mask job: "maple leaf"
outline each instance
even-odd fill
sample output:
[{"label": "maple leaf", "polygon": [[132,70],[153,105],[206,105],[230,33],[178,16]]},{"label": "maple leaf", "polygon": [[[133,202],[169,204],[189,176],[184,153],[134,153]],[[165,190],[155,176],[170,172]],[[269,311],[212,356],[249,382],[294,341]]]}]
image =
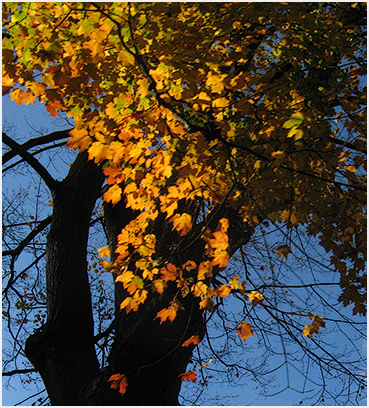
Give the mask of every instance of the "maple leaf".
[{"label": "maple leaf", "polygon": [[293,252],[292,251],[290,247],[291,246],[285,245],[283,245],[277,248],[277,254],[279,258],[285,257],[283,258],[287,259],[288,258],[288,254]]},{"label": "maple leaf", "polygon": [[73,137],[67,141],[67,145],[70,149],[74,149],[78,148],[81,152],[86,150],[91,144],[92,140],[87,130],[83,128],[79,129],[75,128],[69,133]]},{"label": "maple leaf", "polygon": [[167,320],[169,319],[172,323],[173,322],[177,314],[179,306],[178,305],[176,302],[171,302],[171,306],[168,308],[166,308],[158,312],[157,313],[156,318],[160,318],[161,322],[159,323],[161,324]]},{"label": "maple leaf", "polygon": [[199,308],[202,309],[206,308],[205,309],[210,312],[214,309],[214,306],[213,301],[211,297],[205,297],[199,304]]},{"label": "maple leaf", "polygon": [[98,249],[99,255],[99,257],[102,258],[106,256],[106,257],[110,257],[111,253],[111,251],[109,247],[106,246],[104,247]]},{"label": "maple leaf", "polygon": [[48,101],[45,105],[47,110],[50,114],[51,116],[56,117],[57,117],[59,110],[61,110],[63,107],[61,101],[57,100],[53,100],[52,101]]},{"label": "maple leaf", "polygon": [[109,188],[108,191],[105,192],[103,196],[104,201],[109,202],[110,202],[114,205],[118,203],[121,200],[122,190],[120,186],[116,184],[115,184]]},{"label": "maple leaf", "polygon": [[184,342],[182,343],[182,347],[187,347],[191,344],[198,345],[200,343],[200,339],[198,335],[192,335],[191,337]]},{"label": "maple leaf", "polygon": [[189,214],[185,213],[184,213],[180,215],[176,214],[170,219],[175,229],[179,232],[180,232],[180,236],[183,236],[187,234],[192,228],[192,218]]},{"label": "maple leaf", "polygon": [[160,269],[160,272],[162,276],[163,281],[165,282],[170,281],[174,281],[177,279],[178,275],[177,267],[174,265],[170,263],[169,262],[166,266]]},{"label": "maple leaf", "polygon": [[155,279],[157,280],[154,280],[152,284],[153,284],[153,289],[160,294],[162,294],[163,293],[166,286],[166,284],[164,280],[160,279]]},{"label": "maple leaf", "polygon": [[313,338],[313,335],[319,333],[319,328],[321,327],[325,328],[325,324],[324,320],[321,316],[317,315],[313,315],[310,311],[307,314],[309,318],[313,318],[313,322],[310,324],[306,325],[303,331],[303,335],[306,337]]},{"label": "maple leaf", "polygon": [[247,322],[242,322],[237,328],[237,334],[240,336],[242,340],[246,340],[248,337],[252,337],[253,335],[253,330],[250,324],[246,323]]},{"label": "maple leaf", "polygon": [[260,293],[256,291],[251,291],[251,292],[248,296],[249,300],[251,301],[253,306],[257,305],[258,304],[263,304],[263,298],[264,300],[263,294]]},{"label": "maple leaf", "polygon": [[90,160],[94,159],[94,162],[98,164],[99,163],[106,159],[112,159],[112,155],[110,150],[106,145],[101,143],[102,142],[95,142],[89,147],[88,151],[89,157]]},{"label": "maple leaf", "polygon": [[34,103],[35,99],[35,97],[32,92],[28,92],[21,89],[16,89],[14,90],[13,90],[10,96],[11,96],[11,100],[14,100],[18,105],[22,105],[23,104],[27,105],[31,103]]},{"label": "maple leaf", "polygon": [[110,388],[115,389],[119,389],[119,393],[122,395],[125,394],[127,386],[128,385],[126,376],[123,374],[114,374],[109,378],[108,382],[112,382]]},{"label": "maple leaf", "polygon": [[197,374],[193,371],[192,370],[187,372],[186,372],[179,375],[180,378],[181,376],[181,381],[190,381],[195,382],[197,378]]},{"label": "maple leaf", "polygon": [[228,297],[232,290],[228,285],[224,284],[220,286],[219,286],[216,291],[218,297]]},{"label": "maple leaf", "polygon": [[200,263],[198,270],[198,274],[197,279],[200,280],[204,280],[207,278],[212,276],[212,266],[210,262],[211,261],[204,261]]},{"label": "maple leaf", "polygon": [[229,106],[230,102],[227,98],[221,97],[222,98],[218,98],[213,101],[212,102],[212,107],[217,108],[223,108]]}]

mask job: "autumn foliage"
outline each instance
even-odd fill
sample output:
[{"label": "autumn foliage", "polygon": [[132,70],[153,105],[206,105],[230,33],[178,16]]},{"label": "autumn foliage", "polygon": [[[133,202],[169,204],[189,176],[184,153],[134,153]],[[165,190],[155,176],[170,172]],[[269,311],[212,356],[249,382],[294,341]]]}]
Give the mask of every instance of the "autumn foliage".
[{"label": "autumn foliage", "polygon": [[[156,313],[161,324],[172,324],[183,308],[183,298],[193,297],[201,310],[212,311],[214,301],[236,292],[255,307],[263,307],[269,300],[235,275],[228,283],[216,283],[215,276],[227,266],[235,249],[230,231],[234,229],[235,213],[247,231],[252,231],[265,221],[284,224],[290,228],[304,227],[331,256],[331,262],[341,276],[342,303],[354,305],[354,313],[365,313],[365,191],[365,92],[362,85],[365,72],[360,63],[362,39],[350,17],[358,3],[339,3],[309,12],[310,3],[3,3],[5,35],[3,41],[3,92],[20,105],[41,101],[53,117],[63,111],[75,123],[66,146],[88,152],[89,160],[102,167],[106,178],[103,199],[114,206],[123,201],[136,215],[119,233],[112,261],[101,260],[106,270],[113,273],[127,294],[120,306],[127,313],[136,313],[152,294],[162,294],[170,287],[177,287],[169,305]],[[152,227],[159,219],[170,225],[176,239],[166,257],[158,252],[160,237]],[[179,262],[180,255],[192,243],[202,241],[203,257]],[[303,335],[313,337],[325,323],[320,316],[311,316],[313,323],[304,327]],[[256,329],[245,321],[234,329],[242,340],[250,339]],[[115,374],[109,380],[122,395],[128,383],[124,374]],[[278,247],[277,255],[287,261],[291,248],[285,245]],[[182,346],[197,345],[201,339],[195,335],[183,341]],[[181,373],[181,380],[196,381],[196,372]],[[110,257],[111,249],[104,247],[99,250],[100,257]]]}]

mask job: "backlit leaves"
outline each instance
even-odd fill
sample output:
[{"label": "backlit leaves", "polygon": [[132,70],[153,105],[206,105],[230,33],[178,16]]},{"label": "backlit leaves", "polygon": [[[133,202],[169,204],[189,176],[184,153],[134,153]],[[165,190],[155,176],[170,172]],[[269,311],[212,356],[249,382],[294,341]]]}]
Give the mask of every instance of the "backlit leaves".
[{"label": "backlit leaves", "polygon": [[177,314],[179,307],[178,303],[176,302],[172,302],[170,306],[170,307],[164,309],[158,312],[157,313],[156,318],[160,318],[161,321],[160,324],[168,320],[171,322],[173,322]]},{"label": "backlit leaves", "polygon": [[182,236],[187,234],[192,228],[192,217],[188,214],[185,213],[180,215],[179,214],[175,214],[171,219],[171,221],[175,229],[181,234],[178,235]]},{"label": "backlit leaves", "polygon": [[197,378],[197,374],[193,371],[192,370],[181,374],[180,375],[181,381],[190,381],[195,382]]},{"label": "backlit leaves", "polygon": [[263,298],[264,300],[263,294],[260,293],[256,291],[251,291],[251,292],[248,296],[249,301],[252,302],[252,305],[255,306],[259,304],[263,304]]},{"label": "backlit leaves", "polygon": [[237,333],[243,341],[247,340],[248,338],[253,336],[253,330],[250,324],[246,323],[247,322],[242,322],[237,328]]},{"label": "backlit leaves", "polygon": [[[362,26],[342,23],[343,16],[352,12],[350,4],[343,3],[338,7],[315,7],[313,13],[306,3],[202,3],[79,3],[75,5],[64,3],[33,2],[16,4],[4,3],[3,16],[3,89],[18,105],[33,103],[37,98],[54,117],[61,111],[74,121],[75,127],[67,144],[68,148],[88,151],[89,159],[102,166],[107,179],[103,199],[115,205],[122,200],[139,215],[121,231],[118,238],[116,270],[134,256],[141,259],[134,273],[148,286],[142,286],[138,279],[130,287],[130,296],[123,302],[126,310],[137,310],[148,288],[162,294],[168,282],[175,282],[183,293],[201,297],[200,308],[211,310],[213,296],[228,296],[232,290],[238,290],[236,281],[211,288],[206,284],[214,270],[226,268],[229,262],[230,244],[228,219],[217,217],[216,208],[229,207],[240,213],[246,223],[257,227],[262,220],[283,221],[290,228],[305,225],[311,235],[318,236],[324,250],[333,252],[332,262],[342,277],[343,300],[345,304],[355,303],[355,311],[361,313],[364,296],[356,286],[356,275],[365,269],[365,240],[358,238],[365,235],[365,123],[363,78],[366,74],[356,56],[364,48]],[[183,277],[183,271],[169,258],[155,266],[156,238],[147,228],[163,213],[181,240],[203,239],[206,246],[203,260],[197,266],[197,275],[191,283]],[[200,208],[205,228],[194,234]],[[196,208],[183,211],[180,202],[196,202]],[[289,252],[279,247],[277,256],[287,258]],[[214,219],[217,228],[208,228],[207,221]],[[353,265],[356,274],[348,274],[349,265]]]},{"label": "backlit leaves", "polygon": [[112,382],[110,388],[114,389],[118,389],[119,393],[122,395],[124,395],[126,391],[127,385],[128,385],[126,376],[123,374],[114,374],[109,378],[109,380],[107,381]]},{"label": "backlit leaves", "polygon": [[325,323],[322,317],[318,315],[315,315],[309,312],[307,314],[309,318],[313,319],[313,323],[306,325],[303,331],[303,335],[306,337],[307,336],[310,338],[312,338],[314,334],[318,334],[319,333],[319,329],[320,327],[325,328]]},{"label": "backlit leaves", "polygon": [[182,347],[187,347],[191,344],[198,345],[200,342],[199,336],[195,335],[197,336],[192,335],[191,337],[184,342],[182,343]]}]

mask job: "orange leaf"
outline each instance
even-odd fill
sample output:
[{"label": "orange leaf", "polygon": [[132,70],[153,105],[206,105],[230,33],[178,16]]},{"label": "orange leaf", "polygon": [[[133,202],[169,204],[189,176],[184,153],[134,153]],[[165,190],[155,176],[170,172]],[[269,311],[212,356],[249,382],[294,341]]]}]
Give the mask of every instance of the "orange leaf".
[{"label": "orange leaf", "polygon": [[183,236],[187,234],[192,228],[192,218],[189,214],[183,213],[182,215],[176,214],[171,218],[171,221],[175,229],[179,232],[180,232],[180,236]]},{"label": "orange leaf", "polygon": [[14,90],[13,90],[10,96],[12,101],[13,99],[18,105],[22,105],[23,104],[27,105],[30,103],[34,103],[35,97],[30,91],[25,91],[21,89],[16,89]]},{"label": "orange leaf", "polygon": [[118,185],[114,185],[110,187],[107,192],[104,193],[103,198],[105,202],[110,202],[114,205],[118,203],[121,199],[122,191],[121,187]]},{"label": "orange leaf", "polygon": [[162,310],[157,313],[156,318],[160,318],[161,319],[161,323],[160,324],[164,322],[169,319],[172,323],[173,322],[177,314],[178,308],[178,304],[174,302],[172,302],[171,306],[168,308]]},{"label": "orange leaf", "polygon": [[162,276],[162,278],[165,282],[170,281],[174,281],[177,279],[178,275],[176,266],[170,263],[169,262],[166,266],[160,269],[160,272]]},{"label": "orange leaf", "polygon": [[67,142],[67,146],[71,149],[79,148],[81,152],[86,150],[91,144],[92,140],[87,130],[82,128],[83,129],[76,129],[76,128],[69,132],[72,137]]},{"label": "orange leaf", "polygon": [[279,258],[285,257],[283,258],[287,259],[288,258],[288,254],[293,252],[292,251],[291,248],[287,245],[283,245],[278,248],[277,249],[277,254]]},{"label": "orange leaf", "polygon": [[56,117],[57,117],[58,113],[58,110],[62,109],[63,106],[62,105],[60,101],[56,100],[52,101],[50,101],[46,102],[46,106],[45,104],[47,110],[50,114],[51,116]]},{"label": "orange leaf", "polygon": [[88,150],[89,158],[91,161],[93,158],[95,163],[99,163],[106,159],[110,159],[112,158],[112,154],[109,148],[105,145],[100,142],[94,142],[90,147]]},{"label": "orange leaf", "polygon": [[125,375],[123,374],[114,374],[109,378],[108,382],[112,381],[111,388],[114,389],[118,389],[119,387],[119,392],[121,395],[125,394],[127,386],[127,379]]},{"label": "orange leaf", "polygon": [[184,342],[183,341],[182,347],[187,347],[191,344],[192,344],[196,345],[200,343],[200,339],[198,335],[194,336],[193,334],[191,337]]},{"label": "orange leaf", "polygon": [[242,322],[237,328],[237,332],[240,336],[242,340],[246,340],[248,337],[252,337],[253,335],[253,330],[250,324],[246,323],[247,322]]},{"label": "orange leaf", "polygon": [[228,285],[224,284],[217,288],[216,292],[219,297],[228,297],[231,292],[231,288]]},{"label": "orange leaf", "polygon": [[195,382],[197,378],[197,374],[193,371],[190,371],[183,373],[178,376],[181,377],[181,381],[186,381],[186,380],[190,381]]}]

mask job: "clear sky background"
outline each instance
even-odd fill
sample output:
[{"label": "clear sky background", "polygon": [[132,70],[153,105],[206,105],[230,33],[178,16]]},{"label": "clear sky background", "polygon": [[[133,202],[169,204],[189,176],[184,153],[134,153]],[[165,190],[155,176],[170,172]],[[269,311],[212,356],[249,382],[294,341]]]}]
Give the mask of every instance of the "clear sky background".
[{"label": "clear sky background", "polygon": [[[285,343],[277,342],[278,333],[271,333],[270,338],[276,341],[271,347],[275,350],[275,354],[270,356],[267,363],[270,371],[282,366],[267,378],[274,378],[274,382],[270,382],[271,388],[258,384],[258,378],[254,378],[252,373],[240,372],[239,382],[235,376],[230,382],[226,381],[230,373],[221,365],[204,344],[201,348],[204,364],[211,358],[214,360],[204,372],[209,378],[206,390],[198,400],[198,404],[213,405],[265,405],[269,406],[282,405],[309,405],[320,398],[318,394],[313,399],[315,383],[319,383],[320,371],[318,366],[307,367],[302,351],[285,338]],[[36,131],[49,132],[70,127],[63,120],[51,118],[41,104],[18,107],[8,96],[3,97],[2,115],[3,125],[14,125],[18,141],[24,141],[36,135]],[[361,360],[366,354],[366,344],[365,339],[355,342],[358,336],[355,330],[346,325],[341,325],[342,331],[336,324],[328,322],[317,341],[334,345],[339,352],[347,347],[349,358]],[[256,326],[254,337],[242,343],[236,336],[232,343],[237,345],[237,349],[230,349],[230,353],[234,352],[232,360],[252,367],[260,363],[267,352],[260,344],[263,335]],[[3,377],[3,405],[12,406],[43,389],[42,381],[22,383],[21,376],[17,375],[10,379]],[[284,275],[289,284],[299,284],[309,270],[296,259],[292,257],[277,272]],[[329,394],[342,387],[341,378],[333,376],[326,385],[325,401],[320,401],[319,405],[337,405]],[[236,322],[243,318],[244,312],[239,302],[227,298],[226,302],[230,320]],[[212,330],[210,334],[214,338],[212,343],[219,354],[227,347],[223,337],[221,322],[218,318],[219,327]],[[58,178],[63,177],[68,167],[67,162],[57,161],[49,164],[51,173]],[[185,382],[182,392],[183,398],[192,398],[201,387],[200,380],[194,384]],[[27,185],[27,178],[21,177],[18,179],[4,178],[4,187],[15,188],[21,183]],[[322,314],[329,309],[329,305],[317,304],[317,300],[312,294],[311,305],[313,313]],[[327,301],[331,302],[338,297],[340,291],[336,287],[327,289]],[[229,272],[230,276],[245,273],[241,262],[234,262],[233,269]],[[282,242],[283,238],[276,232],[267,238],[276,245]],[[45,392],[21,404],[29,405],[39,398],[45,398]],[[351,308],[340,308],[342,316],[351,316]],[[299,301],[299,291],[290,292],[297,305]],[[366,405],[365,390],[359,398],[360,405]],[[3,346],[7,347],[8,336],[3,330]],[[353,339],[357,348],[359,343],[358,353],[353,351],[350,346]],[[356,317],[357,322],[365,323],[365,318]],[[266,322],[268,317],[259,312],[259,318],[264,318]],[[357,370],[364,370],[358,361]],[[192,369],[197,364],[190,364],[188,369]],[[325,280],[325,276],[313,278]],[[307,317],[305,324],[309,323]],[[270,330],[275,330],[273,325]],[[181,403],[186,404],[186,399]],[[357,353],[356,357],[351,353]],[[265,270],[268,266],[266,261]]]}]

